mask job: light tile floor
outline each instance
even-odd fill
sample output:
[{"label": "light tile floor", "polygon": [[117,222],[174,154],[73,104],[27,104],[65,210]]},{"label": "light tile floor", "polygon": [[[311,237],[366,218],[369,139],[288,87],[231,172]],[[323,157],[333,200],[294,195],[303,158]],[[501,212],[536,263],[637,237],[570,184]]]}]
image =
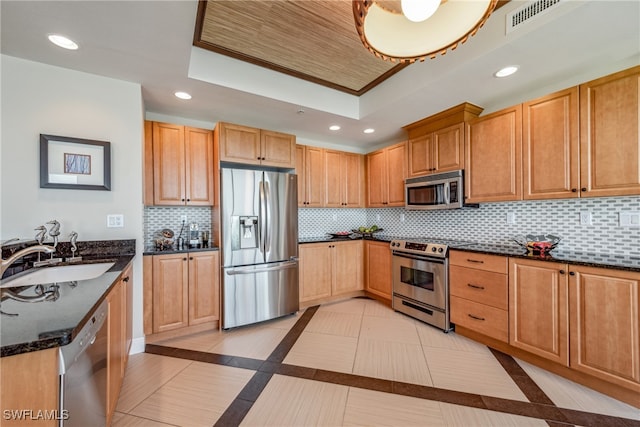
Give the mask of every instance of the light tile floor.
[{"label": "light tile floor", "polygon": [[[283,360],[283,364],[434,387],[482,396],[491,396],[515,402],[529,402],[487,347],[453,333],[448,334],[398,313],[374,300],[359,298],[320,306]],[[447,403],[440,401],[337,384],[275,373],[266,375],[266,384],[241,423],[246,426],[369,425],[424,426],[537,426],[550,425],[541,419]],[[213,425],[257,373],[252,370],[144,353],[131,356],[112,426],[184,426]],[[226,332],[206,332],[162,342],[165,346],[261,360],[266,360],[303,313]],[[558,407],[619,417],[640,421],[640,410],[521,361],[517,362]]]}]

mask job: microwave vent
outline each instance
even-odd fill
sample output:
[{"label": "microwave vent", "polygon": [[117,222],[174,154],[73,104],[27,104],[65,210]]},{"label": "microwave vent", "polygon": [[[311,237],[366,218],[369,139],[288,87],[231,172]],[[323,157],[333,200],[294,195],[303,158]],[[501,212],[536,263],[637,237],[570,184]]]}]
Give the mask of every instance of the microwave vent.
[{"label": "microwave vent", "polygon": [[521,25],[534,19],[554,8],[561,3],[563,3],[567,0],[539,0],[535,1],[529,2],[506,15],[506,32],[507,34],[517,29]]}]

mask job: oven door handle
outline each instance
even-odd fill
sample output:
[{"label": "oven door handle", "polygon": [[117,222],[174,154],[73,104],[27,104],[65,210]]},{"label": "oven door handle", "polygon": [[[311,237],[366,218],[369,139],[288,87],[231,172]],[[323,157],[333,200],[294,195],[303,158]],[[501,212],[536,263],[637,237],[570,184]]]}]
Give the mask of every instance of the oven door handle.
[{"label": "oven door handle", "polygon": [[393,251],[395,252],[392,253],[394,257],[405,258],[405,259],[423,261],[440,264],[445,264],[445,259],[443,258],[437,258],[419,255],[406,254]]}]

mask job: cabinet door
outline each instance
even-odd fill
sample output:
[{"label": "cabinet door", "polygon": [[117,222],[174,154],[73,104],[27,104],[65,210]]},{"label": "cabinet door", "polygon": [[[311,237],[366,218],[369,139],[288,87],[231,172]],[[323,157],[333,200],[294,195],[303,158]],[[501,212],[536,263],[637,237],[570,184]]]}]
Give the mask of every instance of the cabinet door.
[{"label": "cabinet door", "polygon": [[406,176],[406,169],[407,157],[406,142],[404,142],[387,148],[387,170],[386,174],[387,178],[387,204],[384,206],[405,206],[404,185],[404,180]]},{"label": "cabinet door", "polygon": [[363,240],[348,242],[337,242],[333,244],[331,249],[334,266],[334,277],[332,283],[332,296],[364,289],[363,264]]},{"label": "cabinet door", "polygon": [[620,385],[635,388],[640,394],[640,340],[639,293],[640,273],[593,268],[571,266],[569,281],[570,315],[570,367]]},{"label": "cabinet door", "polygon": [[431,165],[432,171],[439,172],[443,172],[455,170],[464,169],[464,124],[460,123],[434,132],[432,143],[432,158]]},{"label": "cabinet door", "polygon": [[305,146],[301,145],[296,145],[296,173],[298,177],[298,207],[306,207],[306,193],[307,185],[306,181],[305,152]]},{"label": "cabinet door", "polygon": [[204,129],[185,127],[185,134],[186,181],[186,204],[197,206],[212,206],[214,203],[214,181],[213,172],[214,164],[212,132]]},{"label": "cabinet door", "polygon": [[189,325],[197,325],[197,324],[219,320],[219,256],[217,251],[199,252],[189,253],[189,263],[188,267],[189,279],[188,283],[189,293],[189,302],[188,307]]},{"label": "cabinet door", "polygon": [[325,170],[325,189],[324,187],[325,198],[324,207],[344,207],[344,194],[346,190],[346,184],[343,170],[342,157],[341,152],[329,150],[325,150],[324,154]]},{"label": "cabinet door", "polygon": [[432,138],[433,134],[429,133],[429,134],[410,139],[407,143],[408,157],[408,177],[424,175],[434,172],[434,166],[432,166]]},{"label": "cabinet door", "polygon": [[153,122],[153,154],[154,176],[154,205],[184,205],[186,196],[185,193],[185,161],[184,126]]},{"label": "cabinet door", "polygon": [[188,275],[187,254],[174,254],[170,255],[161,255],[153,256],[153,333],[157,333],[188,326]]},{"label": "cabinet door", "polygon": [[125,341],[123,320],[124,316],[123,297],[123,282],[118,282],[112,289],[108,296],[108,316],[107,320],[108,326],[107,351],[107,414],[110,416],[115,410],[120,390],[124,368],[124,343]]},{"label": "cabinet door", "polygon": [[640,65],[631,69],[584,84],[580,86],[580,115],[581,197],[598,196],[634,195],[640,194],[640,126],[639,113]]},{"label": "cabinet door", "polygon": [[294,135],[287,134],[266,130],[260,130],[261,164],[265,166],[270,166],[286,168],[294,168],[296,165],[296,139]]},{"label": "cabinet door", "polygon": [[364,159],[362,155],[349,153],[342,153],[341,160],[341,168],[345,183],[344,187],[345,193],[343,199],[346,207],[363,207],[364,182]]},{"label": "cabinet door", "polygon": [[247,164],[259,165],[261,162],[261,152],[260,129],[226,123],[217,123],[217,130],[219,137],[219,141],[220,161],[237,162]]},{"label": "cabinet door", "polygon": [[472,203],[496,201],[510,201],[522,199],[521,172],[521,136],[522,130],[521,105],[517,105],[474,120],[468,126],[466,134],[465,167],[465,184],[466,202]]},{"label": "cabinet door", "polygon": [[299,267],[300,301],[302,302],[331,296],[332,286],[332,265],[330,244],[326,243],[312,243],[310,244],[304,244],[299,246]]},{"label": "cabinet door", "polygon": [[509,344],[566,366],[569,366],[568,337],[568,267],[564,264],[511,258],[509,262]]},{"label": "cabinet door", "polygon": [[579,160],[578,89],[574,87],[523,104],[523,199],[545,199],[578,197],[579,181],[578,164]]},{"label": "cabinet door", "polygon": [[144,147],[143,168],[144,172],[143,179],[143,184],[144,188],[143,193],[143,204],[146,206],[152,206],[154,203],[154,178],[153,155],[153,121],[144,121]]},{"label": "cabinet door", "polygon": [[366,290],[387,300],[391,300],[392,292],[392,264],[391,251],[388,243],[368,241],[366,243],[366,254],[365,252],[367,273],[366,280]]},{"label": "cabinet door", "polygon": [[367,164],[367,178],[368,182],[367,191],[367,207],[383,207],[387,205],[387,190],[386,192],[387,183],[386,150],[380,150],[375,152],[371,153],[366,156]]},{"label": "cabinet door", "polygon": [[313,147],[305,147],[305,170],[307,187],[306,188],[307,198],[305,207],[323,207],[324,203],[325,167],[324,169],[324,149]]}]

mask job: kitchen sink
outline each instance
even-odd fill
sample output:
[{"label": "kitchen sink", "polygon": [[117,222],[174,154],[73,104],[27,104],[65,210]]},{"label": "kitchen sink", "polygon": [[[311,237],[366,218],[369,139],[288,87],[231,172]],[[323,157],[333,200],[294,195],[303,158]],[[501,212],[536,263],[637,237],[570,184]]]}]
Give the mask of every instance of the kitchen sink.
[{"label": "kitchen sink", "polygon": [[18,274],[0,281],[0,288],[30,286],[38,284],[58,283],[62,282],[88,280],[101,276],[103,274],[114,265],[114,262],[105,262],[103,263],[79,264],[75,265],[59,266],[38,268],[29,270],[23,274]]}]

